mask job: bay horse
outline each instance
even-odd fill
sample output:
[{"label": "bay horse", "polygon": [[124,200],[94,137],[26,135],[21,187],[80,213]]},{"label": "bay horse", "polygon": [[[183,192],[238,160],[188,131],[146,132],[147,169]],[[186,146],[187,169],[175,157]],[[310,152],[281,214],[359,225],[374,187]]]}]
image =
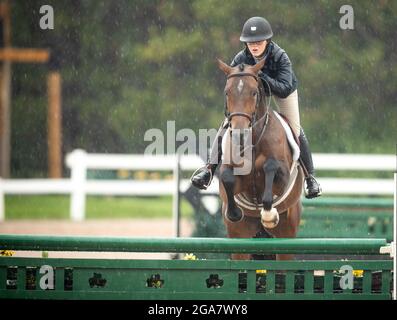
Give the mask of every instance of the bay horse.
[{"label": "bay horse", "polygon": [[[220,169],[219,190],[222,201],[222,213],[228,236],[232,238],[270,237],[283,238],[296,238],[302,209],[301,198],[304,176],[302,169],[298,162],[299,152],[297,157],[293,153],[287,138],[287,134],[279,117],[270,107],[270,96],[266,95],[262,81],[257,75],[264,65],[265,61],[260,61],[254,66],[242,64],[232,68],[218,59],[219,68],[227,75],[225,90],[225,114],[228,120],[229,127],[223,138],[223,159]],[[235,155],[237,150],[238,155],[242,153],[251,155],[251,157],[244,156],[238,164],[233,161],[225,161],[226,154]],[[245,260],[255,257],[248,254],[233,254],[232,259]],[[290,260],[294,256],[287,254],[277,254],[276,260]],[[242,132],[249,132],[251,136],[251,143],[247,152],[246,140]],[[235,174],[236,170],[247,165],[248,170],[243,174]]]}]

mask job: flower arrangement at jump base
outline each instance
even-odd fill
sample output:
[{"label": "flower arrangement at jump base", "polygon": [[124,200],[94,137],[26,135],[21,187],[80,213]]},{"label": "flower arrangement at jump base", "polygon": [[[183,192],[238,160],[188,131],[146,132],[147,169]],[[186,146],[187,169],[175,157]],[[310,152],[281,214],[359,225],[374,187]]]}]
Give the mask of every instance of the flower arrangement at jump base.
[{"label": "flower arrangement at jump base", "polygon": [[14,255],[14,251],[10,250],[0,250],[0,256],[7,256],[9,257]]},{"label": "flower arrangement at jump base", "polygon": [[197,255],[195,255],[192,253],[187,253],[183,258],[183,260],[198,260],[196,256]]}]

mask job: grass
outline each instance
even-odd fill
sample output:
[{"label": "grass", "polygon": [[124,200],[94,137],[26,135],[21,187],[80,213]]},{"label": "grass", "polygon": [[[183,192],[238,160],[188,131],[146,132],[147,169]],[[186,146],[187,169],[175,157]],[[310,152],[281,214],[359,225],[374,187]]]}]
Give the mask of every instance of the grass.
[{"label": "grass", "polygon": [[[89,219],[114,218],[172,218],[172,197],[168,196],[160,197],[116,197],[88,196],[86,199],[86,217]],[[70,205],[70,196],[54,195],[33,196],[19,195],[9,195],[5,197],[5,203],[6,219],[70,219],[70,215],[69,211]],[[193,214],[193,209],[187,201],[182,198],[181,205],[181,213],[182,217],[191,217]]]}]

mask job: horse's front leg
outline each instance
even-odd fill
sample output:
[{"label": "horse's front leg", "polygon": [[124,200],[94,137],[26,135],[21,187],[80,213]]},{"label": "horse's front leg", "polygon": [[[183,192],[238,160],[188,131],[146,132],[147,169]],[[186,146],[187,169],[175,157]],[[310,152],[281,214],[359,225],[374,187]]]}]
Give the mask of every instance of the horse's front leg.
[{"label": "horse's front leg", "polygon": [[236,177],[233,173],[233,169],[229,167],[226,167],[221,174],[220,178],[224,186],[227,198],[227,206],[225,215],[227,219],[233,222],[240,222],[243,218],[243,214],[240,208],[236,204],[234,198],[234,193],[236,182]]},{"label": "horse's front leg", "polygon": [[276,227],[279,222],[279,214],[276,208],[272,208],[273,200],[273,185],[276,174],[280,167],[278,161],[273,158],[268,158],[265,162],[263,166],[263,170],[265,175],[265,187],[262,199],[263,208],[261,212],[261,222],[265,228],[272,228]]}]

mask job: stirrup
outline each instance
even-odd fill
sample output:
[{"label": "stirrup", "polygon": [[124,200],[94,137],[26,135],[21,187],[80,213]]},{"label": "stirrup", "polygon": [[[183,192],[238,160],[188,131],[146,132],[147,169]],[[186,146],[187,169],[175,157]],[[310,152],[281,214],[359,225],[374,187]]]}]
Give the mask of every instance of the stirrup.
[{"label": "stirrup", "polygon": [[212,170],[208,169],[207,166],[203,166],[203,167],[196,169],[192,175],[190,179],[191,183],[194,176],[195,176],[201,172],[205,170],[208,170],[210,173],[210,179],[208,183],[208,184],[203,185],[203,190],[206,190],[212,182],[213,178]]},{"label": "stirrup", "polygon": [[318,193],[313,194],[309,194],[308,190],[306,187],[304,191],[305,195],[305,198],[308,199],[312,199],[318,197],[320,197],[322,194],[322,190],[320,186],[319,189]]}]

